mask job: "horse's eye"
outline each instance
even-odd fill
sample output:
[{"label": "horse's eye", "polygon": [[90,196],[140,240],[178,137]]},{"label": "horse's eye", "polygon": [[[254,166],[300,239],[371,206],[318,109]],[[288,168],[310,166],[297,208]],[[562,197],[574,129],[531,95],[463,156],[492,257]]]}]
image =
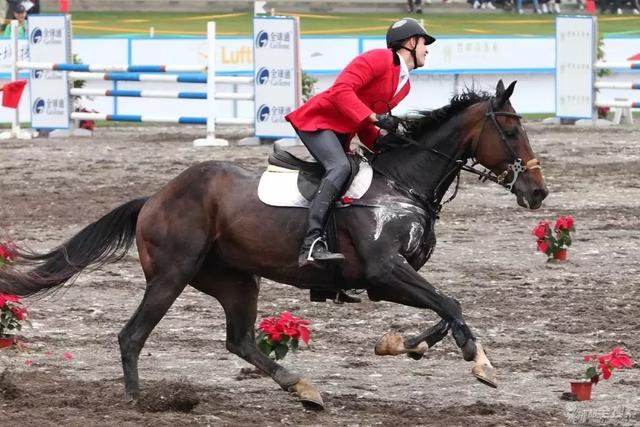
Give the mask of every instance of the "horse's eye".
[{"label": "horse's eye", "polygon": [[511,138],[515,138],[518,134],[518,128],[515,128],[511,129],[506,129],[504,132],[507,137]]}]

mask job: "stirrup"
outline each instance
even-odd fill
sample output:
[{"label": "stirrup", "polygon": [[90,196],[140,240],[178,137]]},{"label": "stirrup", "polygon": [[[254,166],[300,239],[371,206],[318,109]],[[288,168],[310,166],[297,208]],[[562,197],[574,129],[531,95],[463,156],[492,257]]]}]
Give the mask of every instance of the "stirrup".
[{"label": "stirrup", "polygon": [[[340,253],[336,253],[329,251],[327,245],[325,241],[322,237],[318,237],[312,243],[307,256],[307,262],[327,262],[342,261],[346,258]],[[313,256],[315,250],[320,251],[320,253],[315,255],[316,257]],[[322,246],[317,248],[316,245],[321,244]],[[319,258],[318,255],[323,255]]]},{"label": "stirrup", "polygon": [[322,236],[320,236],[313,241],[308,251],[306,260],[308,261],[306,262],[313,262],[314,260],[312,254],[316,244],[321,243],[326,249],[326,244]]}]

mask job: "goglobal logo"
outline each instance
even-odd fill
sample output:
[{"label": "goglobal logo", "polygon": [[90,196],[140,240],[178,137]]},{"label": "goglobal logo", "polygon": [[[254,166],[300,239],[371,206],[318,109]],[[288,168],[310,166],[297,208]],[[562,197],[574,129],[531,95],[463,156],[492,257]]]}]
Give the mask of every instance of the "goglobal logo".
[{"label": "goglobal logo", "polygon": [[270,107],[264,104],[258,108],[256,115],[256,117],[259,122],[264,122],[268,120],[270,115]]},{"label": "goglobal logo", "polygon": [[44,100],[40,98],[38,98],[34,101],[33,105],[32,110],[34,114],[39,114],[43,113],[45,109],[45,105],[46,105]]},{"label": "goglobal logo", "polygon": [[255,44],[257,48],[263,48],[267,46],[269,42],[269,37],[268,33],[263,30],[258,33],[256,37]]},{"label": "goglobal logo", "polygon": [[259,85],[264,85],[269,82],[270,74],[269,69],[265,67],[263,67],[258,70],[257,74],[256,79]]},{"label": "goglobal logo", "polygon": [[31,40],[32,44],[36,44],[40,43],[43,39],[43,34],[42,30],[38,27],[36,27],[31,33]]}]

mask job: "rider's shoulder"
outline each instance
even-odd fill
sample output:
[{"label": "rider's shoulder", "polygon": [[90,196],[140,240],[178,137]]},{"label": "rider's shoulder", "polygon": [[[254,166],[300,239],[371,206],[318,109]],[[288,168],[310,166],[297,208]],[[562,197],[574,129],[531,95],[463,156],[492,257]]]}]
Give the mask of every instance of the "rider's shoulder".
[{"label": "rider's shoulder", "polygon": [[376,48],[378,49],[373,49],[366,51],[361,54],[361,57],[365,58],[369,60],[381,60],[386,58],[391,59],[393,54],[390,49],[380,48]]},{"label": "rider's shoulder", "polygon": [[373,49],[365,52],[361,54],[358,58],[363,62],[368,64],[374,70],[378,70],[382,72],[387,69],[389,65],[393,63],[393,52],[388,49]]}]

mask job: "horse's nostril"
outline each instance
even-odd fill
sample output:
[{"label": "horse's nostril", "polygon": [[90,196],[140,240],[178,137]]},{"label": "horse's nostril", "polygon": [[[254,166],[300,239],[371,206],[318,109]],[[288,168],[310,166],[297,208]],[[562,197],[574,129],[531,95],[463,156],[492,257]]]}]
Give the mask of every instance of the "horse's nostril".
[{"label": "horse's nostril", "polygon": [[548,194],[548,190],[544,188],[538,188],[533,191],[533,195],[536,200],[540,200],[540,201],[544,200],[547,196]]}]

